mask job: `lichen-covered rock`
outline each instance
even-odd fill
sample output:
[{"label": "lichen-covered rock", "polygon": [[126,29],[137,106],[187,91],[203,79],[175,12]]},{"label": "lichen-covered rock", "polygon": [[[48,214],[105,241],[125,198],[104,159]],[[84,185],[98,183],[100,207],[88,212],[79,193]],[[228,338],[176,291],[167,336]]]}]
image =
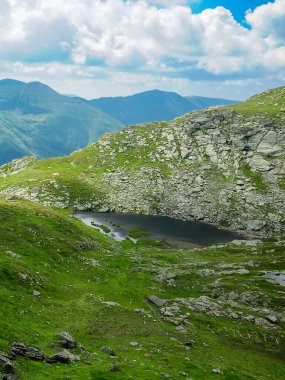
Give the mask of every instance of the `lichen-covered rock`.
[{"label": "lichen-covered rock", "polygon": [[11,350],[12,354],[20,356],[23,356],[29,359],[37,361],[44,361],[45,359],[45,354],[38,348],[30,346],[28,346],[21,342],[13,342],[11,345]]}]

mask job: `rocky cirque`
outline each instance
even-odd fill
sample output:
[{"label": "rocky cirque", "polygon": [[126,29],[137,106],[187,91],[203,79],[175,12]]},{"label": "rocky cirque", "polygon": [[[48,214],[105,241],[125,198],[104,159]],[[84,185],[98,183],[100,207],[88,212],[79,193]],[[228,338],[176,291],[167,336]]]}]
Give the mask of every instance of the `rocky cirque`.
[{"label": "rocky cirque", "polygon": [[[230,110],[217,109],[203,112],[194,112],[169,124],[151,131],[147,136],[142,136],[136,128],[125,128],[123,145],[126,152],[130,145],[135,146],[139,159],[143,156],[139,151],[155,143],[157,148],[149,151],[148,160],[153,163],[157,162],[162,163],[169,169],[168,173],[154,165],[142,165],[139,170],[122,167],[112,172],[103,175],[102,180],[110,190],[106,206],[117,211],[128,211],[165,214],[176,218],[201,220],[247,231],[267,230],[278,234],[284,231],[285,194],[280,182],[285,178],[284,152],[285,142],[284,120],[275,120],[257,116],[249,118]],[[100,142],[99,148],[103,154],[115,155],[112,136],[105,136]]]},{"label": "rocky cirque", "polygon": [[[284,159],[285,145],[284,87],[257,96],[240,106],[228,108],[221,107],[193,112],[169,122],[147,124],[128,127],[118,133],[104,135],[97,144],[68,156],[64,162],[64,166],[60,166],[58,161],[48,160],[49,165],[44,174],[40,162],[26,160],[27,166],[17,163],[9,164],[0,168],[0,193],[17,196],[41,202],[45,204],[80,209],[110,210],[120,212],[134,212],[150,214],[162,214],[177,218],[201,220],[259,236],[282,235],[285,231],[285,163]],[[85,190],[80,192],[78,182]],[[16,168],[16,176],[12,170]],[[14,176],[14,182],[9,179]],[[265,103],[267,108],[263,109]]]}]

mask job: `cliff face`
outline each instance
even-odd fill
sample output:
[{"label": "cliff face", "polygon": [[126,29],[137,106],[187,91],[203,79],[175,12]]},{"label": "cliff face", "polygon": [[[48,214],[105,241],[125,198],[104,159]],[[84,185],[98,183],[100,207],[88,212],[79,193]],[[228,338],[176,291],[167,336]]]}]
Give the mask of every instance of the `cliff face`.
[{"label": "cliff face", "polygon": [[284,87],[251,98],[248,102],[229,108],[215,108],[202,111],[196,111],[167,123],[155,123],[129,127],[118,133],[104,135],[97,144],[71,155],[64,159],[34,162],[10,179],[12,172],[8,173],[7,166],[2,168],[2,175],[7,177],[0,182],[0,191],[5,194],[11,194],[63,207],[109,209],[121,212],[159,213],[182,219],[196,219],[218,224],[237,230],[264,235],[281,235],[285,233],[285,140]]},{"label": "cliff face", "polygon": [[[284,231],[284,220],[285,198],[284,188],[285,168],[284,156],[285,140],[285,131],[280,120],[256,116],[247,118],[233,111],[219,109],[200,112],[194,112],[169,124],[150,129],[148,134],[139,128],[128,128],[124,130],[123,150],[125,155],[130,148],[134,157],[141,163],[139,168],[121,167],[114,171],[103,175],[102,181],[109,190],[108,205],[118,211],[156,212],[184,219],[198,219],[248,231],[269,230],[276,232]],[[104,155],[116,156],[114,136],[107,136],[99,142]]]}]

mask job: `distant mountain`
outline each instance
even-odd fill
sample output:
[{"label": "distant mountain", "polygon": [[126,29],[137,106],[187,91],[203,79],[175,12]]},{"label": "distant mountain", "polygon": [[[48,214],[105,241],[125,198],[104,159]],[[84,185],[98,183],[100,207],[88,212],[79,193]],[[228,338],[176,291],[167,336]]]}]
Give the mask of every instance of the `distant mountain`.
[{"label": "distant mountain", "polygon": [[90,102],[93,106],[102,111],[105,112],[127,125],[154,121],[169,120],[177,116],[179,116],[195,109],[188,100],[173,92],[166,92],[157,90],[153,90],[124,97],[102,98],[91,100]]},{"label": "distant mountain", "polygon": [[25,155],[35,155],[42,158],[62,156],[84,147],[95,141],[104,133],[120,129],[123,125],[117,120],[99,110],[97,110],[85,101],[79,98],[72,98],[61,95],[47,86],[39,82],[26,83],[10,79],[0,80],[0,164]]},{"label": "distant mountain", "polygon": [[210,106],[219,105],[226,105],[235,103],[237,102],[223,99],[196,97],[197,96],[185,98],[174,92],[168,92],[157,90],[153,90],[124,97],[105,97],[91,100],[88,102],[98,109],[110,115],[127,125],[141,123],[156,121],[169,120],[182,115],[193,110],[206,108]]}]

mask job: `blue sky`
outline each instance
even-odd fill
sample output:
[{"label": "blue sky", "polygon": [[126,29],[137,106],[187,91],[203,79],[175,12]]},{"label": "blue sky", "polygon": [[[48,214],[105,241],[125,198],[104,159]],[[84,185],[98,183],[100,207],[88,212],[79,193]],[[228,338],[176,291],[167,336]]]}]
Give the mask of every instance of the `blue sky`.
[{"label": "blue sky", "polygon": [[258,6],[269,3],[268,1],[260,0],[226,0],[222,1],[216,0],[200,0],[202,1],[196,0],[198,1],[189,1],[187,2],[194,12],[198,13],[205,9],[210,8],[214,8],[218,6],[222,6],[230,10],[237,21],[241,23],[245,22],[245,17],[246,11],[250,9],[254,10]]},{"label": "blue sky", "polygon": [[253,94],[267,89],[285,84],[285,0],[263,1],[230,0],[224,1],[206,0],[51,0],[0,0],[0,78],[8,77],[26,81],[39,80],[51,86],[60,92],[76,94],[89,98],[108,96],[126,95],[156,88],[168,91],[175,91],[183,95],[196,95],[244,99]]}]

